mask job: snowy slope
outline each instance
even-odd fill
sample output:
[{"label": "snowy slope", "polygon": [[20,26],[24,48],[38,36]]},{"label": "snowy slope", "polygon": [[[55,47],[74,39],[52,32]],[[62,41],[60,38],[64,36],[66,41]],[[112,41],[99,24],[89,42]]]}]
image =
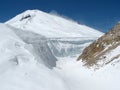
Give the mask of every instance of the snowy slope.
[{"label": "snowy slope", "polygon": [[0,64],[5,63],[3,62],[8,62],[8,58],[10,60],[15,58],[15,56],[18,56],[22,54],[23,53],[23,54],[26,53],[26,55],[30,55],[29,54],[25,49],[24,52],[23,51],[24,48],[22,46],[26,45],[24,44],[26,43],[22,42],[23,41],[19,39],[12,30],[6,27],[5,25],[1,24],[0,25],[0,55],[1,59],[0,60]]},{"label": "snowy slope", "polygon": [[75,22],[65,19],[61,17],[57,16],[47,13],[37,10],[28,10],[24,12],[23,13],[18,15],[12,19],[6,22],[6,24],[8,24],[15,27],[20,29],[32,31],[40,34],[47,37],[98,37],[102,35],[103,33],[100,32],[94,29],[84,25],[81,25]]},{"label": "snowy slope", "polygon": [[30,49],[30,53],[31,51],[33,55],[34,55],[38,62],[40,62],[42,59],[42,61],[47,67],[51,68],[56,66],[56,62],[57,60],[53,54],[52,53],[48,45],[47,44],[47,39],[39,34],[37,34],[33,32],[20,30],[21,29],[17,29],[13,27],[6,25],[13,30],[17,36],[18,36],[27,44],[26,47],[26,48]]},{"label": "snowy slope", "polygon": [[[43,60],[45,59],[41,58],[42,59],[36,57],[36,56],[34,52],[36,51],[32,51],[34,47],[33,47],[29,44],[25,42],[15,34],[13,30],[7,26],[3,24],[0,24],[0,90],[57,90],[68,90],[65,84],[61,78],[59,78],[59,75],[58,75],[54,72],[47,68],[48,67],[44,65]],[[27,37],[29,43],[31,39],[34,34],[32,34],[28,32],[27,34],[32,36],[31,37],[31,38]],[[19,32],[19,34],[24,34],[20,32]],[[25,34],[23,35],[24,37],[25,35]],[[39,61],[37,60],[38,58],[39,60]],[[34,36],[33,39],[35,38]],[[49,50],[48,53],[49,55]],[[50,58],[52,57],[51,55]]]}]

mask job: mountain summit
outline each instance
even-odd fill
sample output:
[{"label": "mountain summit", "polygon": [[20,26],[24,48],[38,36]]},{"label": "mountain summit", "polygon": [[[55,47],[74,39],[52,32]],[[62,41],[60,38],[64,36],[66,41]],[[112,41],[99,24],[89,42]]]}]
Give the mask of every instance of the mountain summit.
[{"label": "mountain summit", "polygon": [[78,60],[82,60],[85,64],[85,65],[90,66],[96,65],[98,66],[102,66],[106,65],[110,63],[114,65],[115,62],[119,62],[120,60],[120,23],[117,23],[110,31],[101,37],[86,48],[85,48],[83,52],[78,59]]},{"label": "mountain summit", "polygon": [[49,37],[98,37],[102,35],[102,33],[94,29],[84,25],[81,25],[73,21],[69,20],[66,19],[59,16],[54,15],[49,13],[47,13],[37,10],[28,10],[24,12],[23,13],[18,15],[12,19],[6,22],[6,24],[8,24],[14,27],[24,30],[35,31],[33,32],[38,33],[44,36]]}]

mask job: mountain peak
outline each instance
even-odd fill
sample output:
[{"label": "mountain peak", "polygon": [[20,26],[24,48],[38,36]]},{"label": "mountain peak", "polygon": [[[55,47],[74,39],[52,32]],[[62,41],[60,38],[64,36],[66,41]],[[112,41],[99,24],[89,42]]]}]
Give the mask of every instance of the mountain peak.
[{"label": "mountain peak", "polygon": [[107,34],[106,32],[106,36],[113,39],[118,38],[119,38],[120,34],[120,23],[117,23]]},{"label": "mountain peak", "polygon": [[[120,22],[118,22],[113,28],[112,30],[116,32],[117,35],[119,31],[120,32]],[[120,34],[120,33],[119,33],[119,34]]]},{"label": "mountain peak", "polygon": [[41,14],[45,14],[45,13],[39,10],[28,10],[26,11],[19,15],[21,15],[22,16],[20,20],[20,21],[28,19],[26,20],[29,20],[35,17],[36,16],[40,16]]},{"label": "mountain peak", "polygon": [[16,28],[20,28],[19,29],[32,31],[36,33],[38,33],[44,36],[49,37],[98,37],[102,35],[103,33],[100,32],[96,30],[85,25],[81,25],[73,21],[69,20],[66,19],[59,16],[54,15],[49,13],[46,13],[42,11],[38,10],[28,10],[24,12],[23,13],[18,15],[12,19],[6,22],[6,24],[10,25]]}]

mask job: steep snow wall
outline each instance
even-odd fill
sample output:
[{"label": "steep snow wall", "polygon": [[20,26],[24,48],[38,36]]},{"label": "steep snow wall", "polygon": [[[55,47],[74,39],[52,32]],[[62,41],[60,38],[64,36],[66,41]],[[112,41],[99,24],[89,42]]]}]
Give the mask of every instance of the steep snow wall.
[{"label": "steep snow wall", "polygon": [[[39,52],[39,49],[41,49],[42,46],[44,51],[44,46],[46,49],[45,49],[46,51],[44,52],[47,52],[46,57],[47,55],[47,54],[51,56],[48,58],[52,58],[52,56],[49,52],[46,45],[45,46],[44,45],[41,46],[42,42],[40,38],[42,38],[39,36],[36,36],[38,35],[28,32],[20,32],[17,30],[18,31],[16,35],[15,33],[12,29],[3,24],[0,24],[0,90],[69,90],[63,80],[57,74],[47,67],[45,67],[49,64],[50,64],[49,66],[50,68],[55,65],[55,62],[52,63],[52,64],[47,61],[46,62],[44,61],[46,58],[43,60],[40,56],[38,57],[37,56],[42,53],[42,55],[44,55],[43,52],[45,51]],[[35,45],[40,46],[35,48],[34,45],[27,43],[34,43],[35,41]],[[18,32],[20,36],[19,37],[17,36]],[[23,37],[23,40],[21,40],[21,37]],[[40,41],[39,42],[38,38],[39,37]],[[40,61],[39,57],[42,59]],[[47,64],[46,66],[43,64]],[[30,34],[31,38],[29,36]],[[39,61],[39,62],[37,61],[38,59]],[[38,41],[38,45],[37,43]],[[37,50],[38,48],[38,52]],[[35,37],[32,37],[33,36]],[[27,42],[24,42],[25,41]]]},{"label": "steep snow wall", "polygon": [[72,57],[76,57],[79,53],[81,53],[84,48],[96,39],[97,38],[86,38],[80,37],[82,38],[78,37],[70,38],[72,37],[68,38],[49,38],[48,40],[48,44],[53,54],[57,57],[70,57],[68,56]]},{"label": "steep snow wall", "polygon": [[33,53],[33,54],[36,58],[37,61],[42,60],[42,61],[47,67],[51,68],[56,66],[56,62],[57,60],[53,54],[52,53],[48,45],[47,44],[47,39],[39,34],[37,34],[33,32],[28,31],[24,31],[19,29],[14,28],[10,26],[7,27],[11,28],[12,28],[12,29],[16,34],[17,35],[26,43],[28,44],[30,52]]}]

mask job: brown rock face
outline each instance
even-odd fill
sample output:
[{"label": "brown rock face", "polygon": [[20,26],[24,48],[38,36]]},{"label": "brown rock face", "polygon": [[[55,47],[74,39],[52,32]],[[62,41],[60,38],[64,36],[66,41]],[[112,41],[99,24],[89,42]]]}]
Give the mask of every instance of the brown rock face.
[{"label": "brown rock face", "polygon": [[[120,23],[117,24],[107,33],[101,37],[97,40],[95,41],[83,50],[83,53],[79,56],[77,60],[79,61],[80,60],[85,63],[85,65],[89,66],[89,67],[94,65],[98,65],[98,61],[102,60],[104,61],[102,61],[103,63],[106,58],[105,54],[109,52],[114,49],[120,45]],[[110,60],[107,61],[109,62],[104,62],[107,64],[111,62],[112,60],[113,62],[113,58],[115,58],[119,56],[120,56],[120,55],[118,55],[114,57]]]}]

